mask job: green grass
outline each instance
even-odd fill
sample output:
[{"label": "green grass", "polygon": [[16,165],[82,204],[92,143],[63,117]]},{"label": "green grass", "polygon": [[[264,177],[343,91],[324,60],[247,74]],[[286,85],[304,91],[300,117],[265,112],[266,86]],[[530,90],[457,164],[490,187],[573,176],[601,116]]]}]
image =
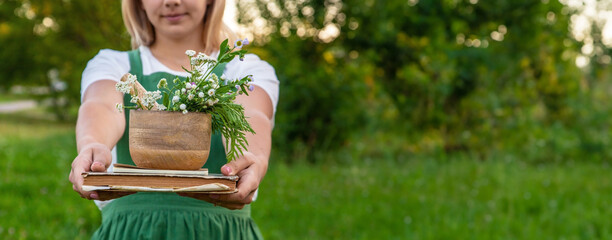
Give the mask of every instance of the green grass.
[{"label": "green grass", "polygon": [[29,99],[29,96],[23,95],[19,95],[4,93],[0,92],[0,103],[2,103],[14,101],[26,100]]},{"label": "green grass", "polygon": [[73,124],[59,124],[49,120],[39,110],[30,112],[10,115],[0,115],[0,193],[0,239],[88,239],[91,233],[100,222],[99,212],[96,207],[74,193],[72,187],[67,178],[70,170],[70,165],[76,153],[74,139]]},{"label": "green grass", "polygon": [[[260,188],[259,198],[253,205],[252,214],[267,239],[612,239],[611,209],[612,197],[612,182],[609,166],[601,163],[573,162],[550,164],[528,164],[511,156],[479,161],[467,156],[456,156],[441,158],[418,157],[394,160],[389,157],[347,156],[337,153],[330,153],[318,164],[283,164],[280,159],[272,159],[270,169]],[[0,115],[0,228],[0,239],[88,239],[100,222],[100,215],[96,207],[73,192],[67,178],[75,151],[73,124],[58,124],[40,115]]]},{"label": "green grass", "polygon": [[533,166],[510,160],[474,161],[464,157],[448,161],[432,160],[411,160],[400,162],[385,161],[344,165],[333,164],[320,166],[298,165],[291,167],[281,164],[272,167],[260,189],[260,196],[253,208],[253,215],[266,236],[271,239],[533,239],[612,239],[612,223],[609,218],[612,212],[609,207],[612,189],[609,166],[590,164]]}]

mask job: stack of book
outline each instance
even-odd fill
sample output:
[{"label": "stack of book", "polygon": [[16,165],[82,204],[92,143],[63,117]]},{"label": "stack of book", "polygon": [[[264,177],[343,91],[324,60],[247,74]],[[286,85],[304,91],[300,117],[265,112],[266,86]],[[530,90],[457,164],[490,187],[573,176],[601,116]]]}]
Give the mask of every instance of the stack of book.
[{"label": "stack of book", "polygon": [[138,192],[185,192],[225,194],[237,192],[236,184],[238,180],[238,176],[227,176],[219,174],[208,174],[207,169],[193,170],[172,170],[150,169],[139,168],[134,166],[121,164],[115,164],[113,168],[113,172],[89,172],[83,173],[84,179],[83,189],[87,191],[97,191],[99,196],[99,200],[107,200],[116,198]]}]

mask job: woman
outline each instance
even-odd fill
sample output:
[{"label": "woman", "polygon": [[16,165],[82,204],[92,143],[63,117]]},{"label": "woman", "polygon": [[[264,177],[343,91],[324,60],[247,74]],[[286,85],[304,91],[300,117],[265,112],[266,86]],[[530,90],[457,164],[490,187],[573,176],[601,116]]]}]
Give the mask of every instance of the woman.
[{"label": "woman", "polygon": [[[87,199],[97,199],[97,192],[82,191],[83,180],[81,173],[88,171],[106,171],[114,162],[131,163],[127,147],[126,115],[116,110],[115,103],[125,103],[124,96],[115,90],[115,85],[123,74],[130,72],[136,76],[150,92],[162,76],[171,79],[175,76],[184,77],[188,75],[181,68],[190,64],[185,52],[189,49],[215,56],[219,44],[226,38],[235,39],[233,34],[222,22],[225,0],[123,0],[122,7],[124,22],[132,38],[133,51],[125,52],[102,50],[88,64],[82,75],[82,101],[76,127],[76,135],[78,155],[73,162],[70,177],[74,190]],[[270,151],[274,112],[278,96],[278,81],[271,66],[250,53],[242,62],[234,58],[222,71],[230,80],[251,74],[256,88],[248,96],[240,95],[236,101],[244,106],[249,122],[256,133],[246,136],[249,143],[247,151],[238,159],[226,164],[225,156],[220,137],[214,138],[211,156],[205,166],[212,172],[240,176],[237,193],[229,195],[202,194],[181,196],[170,193],[139,193],[98,204],[102,211],[102,226],[94,233],[94,238],[105,239],[139,239],[143,238],[164,239],[254,239],[261,238],[261,234],[251,218],[249,205],[253,200],[260,182],[266,173]]]}]

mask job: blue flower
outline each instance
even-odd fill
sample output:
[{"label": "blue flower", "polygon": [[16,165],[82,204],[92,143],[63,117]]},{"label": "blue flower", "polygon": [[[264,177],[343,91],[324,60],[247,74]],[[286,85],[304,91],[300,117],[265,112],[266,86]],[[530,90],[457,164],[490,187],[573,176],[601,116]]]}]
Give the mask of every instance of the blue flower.
[{"label": "blue flower", "polygon": [[237,49],[241,49],[243,46],[243,42],[240,38],[239,40],[236,40],[235,44],[234,42],[234,47]]}]

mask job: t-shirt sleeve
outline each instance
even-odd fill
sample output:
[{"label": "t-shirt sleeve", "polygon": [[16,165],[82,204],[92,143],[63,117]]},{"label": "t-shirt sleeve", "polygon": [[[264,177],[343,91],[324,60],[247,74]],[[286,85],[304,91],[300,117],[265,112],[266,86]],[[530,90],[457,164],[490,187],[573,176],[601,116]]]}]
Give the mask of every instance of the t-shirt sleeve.
[{"label": "t-shirt sleeve", "polygon": [[126,73],[129,72],[129,61],[127,53],[108,49],[103,49],[95,56],[88,63],[82,74],[81,87],[81,102],[88,87],[95,82],[101,80],[111,80],[119,82],[121,77]]},{"label": "t-shirt sleeve", "polygon": [[262,88],[270,98],[273,105],[273,109],[275,114],[279,96],[279,82],[274,69],[271,65],[254,54],[246,54],[243,61],[236,58],[229,62],[224,72],[227,78],[232,79],[238,79],[248,75],[252,75],[253,80],[252,84]]}]

